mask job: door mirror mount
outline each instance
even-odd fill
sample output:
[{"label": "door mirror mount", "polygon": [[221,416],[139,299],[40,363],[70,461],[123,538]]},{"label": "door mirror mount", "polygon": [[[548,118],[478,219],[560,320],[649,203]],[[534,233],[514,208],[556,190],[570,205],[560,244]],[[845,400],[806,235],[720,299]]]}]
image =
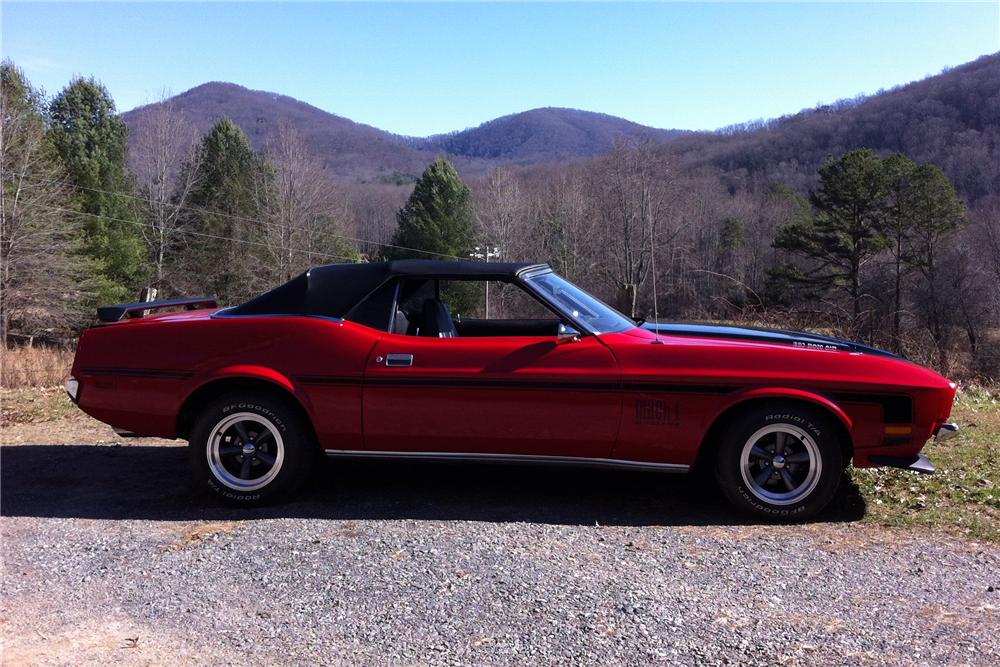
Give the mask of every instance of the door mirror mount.
[{"label": "door mirror mount", "polygon": [[560,323],[558,327],[557,338],[558,341],[578,341],[580,338],[580,333],[574,326],[563,323]]}]

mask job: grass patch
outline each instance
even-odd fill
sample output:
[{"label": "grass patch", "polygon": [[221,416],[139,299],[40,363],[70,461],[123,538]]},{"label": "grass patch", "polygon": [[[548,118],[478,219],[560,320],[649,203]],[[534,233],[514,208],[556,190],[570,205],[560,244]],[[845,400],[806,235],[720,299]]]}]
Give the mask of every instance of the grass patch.
[{"label": "grass patch", "polygon": [[0,428],[17,424],[47,422],[80,413],[62,388],[35,388],[31,389],[0,389]]},{"label": "grass patch", "polygon": [[887,526],[922,527],[984,540],[1000,541],[1000,393],[983,390],[967,390],[959,394],[951,417],[962,429],[958,436],[943,443],[928,442],[923,451],[937,467],[936,475],[925,475],[890,469],[851,469],[850,474],[867,502],[866,522]]}]

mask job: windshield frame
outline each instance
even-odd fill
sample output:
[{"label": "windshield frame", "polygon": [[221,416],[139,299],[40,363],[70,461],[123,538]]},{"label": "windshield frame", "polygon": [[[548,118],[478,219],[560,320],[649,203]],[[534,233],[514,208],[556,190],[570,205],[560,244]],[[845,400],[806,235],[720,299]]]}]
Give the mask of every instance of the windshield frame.
[{"label": "windshield frame", "polygon": [[[531,270],[518,275],[519,281],[534,295],[562,317],[574,324],[583,334],[598,336],[609,333],[618,333],[627,331],[638,326],[635,321],[555,272],[550,268]],[[603,308],[612,319],[620,319],[620,326],[613,326],[607,329],[599,329],[578,313],[576,314],[554,299],[536,283],[536,279],[552,275],[594,302],[599,308]]]}]

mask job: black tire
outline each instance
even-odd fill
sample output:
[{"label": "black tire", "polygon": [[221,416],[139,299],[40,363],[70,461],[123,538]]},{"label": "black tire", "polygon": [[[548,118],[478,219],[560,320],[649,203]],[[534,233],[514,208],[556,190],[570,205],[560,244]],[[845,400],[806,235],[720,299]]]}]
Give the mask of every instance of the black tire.
[{"label": "black tire", "polygon": [[260,392],[231,393],[214,401],[200,412],[191,431],[189,449],[196,488],[209,491],[213,496],[231,504],[249,506],[265,504],[300,488],[304,484],[317,450],[310,431],[297,410],[279,397]]},{"label": "black tire", "polygon": [[800,521],[813,516],[824,509],[835,496],[843,471],[843,457],[840,431],[830,415],[804,405],[776,402],[772,405],[751,409],[737,417],[725,431],[715,462],[716,480],[721,490],[737,508],[756,517],[780,521]]}]

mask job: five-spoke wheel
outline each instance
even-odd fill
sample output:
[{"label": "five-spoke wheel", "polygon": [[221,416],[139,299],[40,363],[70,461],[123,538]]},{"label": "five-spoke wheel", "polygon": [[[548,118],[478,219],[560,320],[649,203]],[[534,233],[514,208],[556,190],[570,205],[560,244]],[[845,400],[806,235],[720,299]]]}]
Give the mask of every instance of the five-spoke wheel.
[{"label": "five-spoke wheel", "polygon": [[820,511],[832,500],[840,480],[843,456],[839,428],[831,417],[818,410],[800,404],[775,402],[746,410],[734,418],[723,433],[716,457],[716,477],[722,491],[735,505],[757,516],[785,519],[803,519]]},{"label": "five-spoke wheel", "polygon": [[208,460],[212,472],[221,483],[232,489],[243,491],[253,491],[264,487],[279,474],[284,460],[285,446],[277,428],[268,418],[249,412],[241,412],[222,419],[213,430],[207,449]]},{"label": "five-spoke wheel", "polygon": [[742,479],[754,496],[773,505],[788,505],[808,496],[818,484],[822,470],[822,459],[817,445],[813,438],[801,428],[787,424],[774,424],[763,427],[748,438],[743,448],[741,459],[741,469]]},{"label": "five-spoke wheel", "polygon": [[310,467],[309,462],[317,449],[311,433],[301,414],[290,401],[272,393],[248,393],[223,396],[202,409],[191,431],[190,446],[196,482],[224,499],[244,504],[262,502],[301,485]]}]

